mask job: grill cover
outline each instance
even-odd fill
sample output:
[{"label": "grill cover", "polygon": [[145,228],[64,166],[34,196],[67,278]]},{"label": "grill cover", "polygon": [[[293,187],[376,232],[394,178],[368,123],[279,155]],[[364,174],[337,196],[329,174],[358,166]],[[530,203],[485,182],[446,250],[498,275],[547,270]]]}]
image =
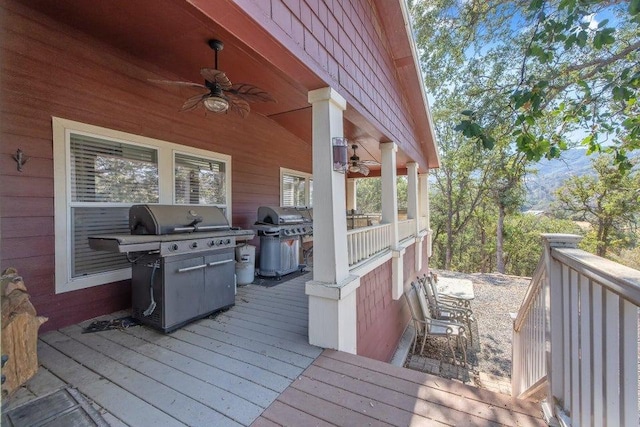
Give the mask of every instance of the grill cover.
[{"label": "grill cover", "polygon": [[312,222],[312,209],[289,207],[279,207],[263,206],[258,208],[258,215],[257,222],[259,223],[279,225],[310,223]]},{"label": "grill cover", "polygon": [[226,230],[231,229],[222,210],[214,206],[190,206],[168,205],[135,205],[130,208],[129,215],[129,226],[132,234],[139,235],[160,235],[180,233]]}]

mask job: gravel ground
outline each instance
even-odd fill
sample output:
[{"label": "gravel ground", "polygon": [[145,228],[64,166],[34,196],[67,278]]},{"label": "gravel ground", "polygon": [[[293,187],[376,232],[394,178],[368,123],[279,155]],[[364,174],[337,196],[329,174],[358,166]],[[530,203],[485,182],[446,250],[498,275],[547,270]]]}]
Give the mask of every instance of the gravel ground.
[{"label": "gravel ground", "polygon": [[[510,378],[511,374],[512,343],[512,321],[509,313],[517,313],[530,282],[530,278],[510,276],[496,273],[488,274],[477,273],[469,274],[446,271],[434,271],[441,277],[448,277],[468,279],[473,282],[475,298],[470,304],[477,322],[477,329],[480,337],[479,344],[475,343],[468,353],[469,361],[473,367],[474,371]],[[444,360],[439,356],[448,353],[448,349],[438,344],[425,346],[424,356]]]}]

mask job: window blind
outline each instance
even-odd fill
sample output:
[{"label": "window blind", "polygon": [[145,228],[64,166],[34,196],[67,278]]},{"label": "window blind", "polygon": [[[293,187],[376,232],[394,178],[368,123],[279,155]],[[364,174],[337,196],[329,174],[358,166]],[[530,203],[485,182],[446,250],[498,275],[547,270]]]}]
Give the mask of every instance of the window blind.
[{"label": "window blind", "polygon": [[70,141],[71,163],[71,202],[82,202],[159,203],[158,176],[157,150],[151,148],[121,143],[78,134],[71,134]]},{"label": "window blind", "polygon": [[130,267],[125,255],[101,251],[93,251],[88,244],[88,237],[104,234],[129,234],[128,207],[72,207],[72,261],[72,277],[78,277],[90,274],[98,273]]},{"label": "window blind", "polygon": [[282,189],[283,193],[282,198],[282,202],[283,206],[306,206],[305,182],[305,178],[288,174],[283,174],[282,183]]},{"label": "window blind", "polygon": [[[91,250],[88,244],[88,237],[103,234],[129,234],[128,219],[129,205],[136,203],[159,203],[159,194],[157,150],[151,148],[108,140],[79,134],[70,134],[70,151],[71,203],[69,207],[71,220],[71,277],[75,278],[92,274],[116,270],[130,267],[125,255]],[[123,203],[127,206],[103,206],[108,203]],[[87,206],[88,203],[96,206]]]},{"label": "window blind", "polygon": [[183,154],[175,153],[174,195],[175,193],[174,203],[179,204],[191,204],[214,205],[226,204],[226,181],[225,164],[222,162]]}]

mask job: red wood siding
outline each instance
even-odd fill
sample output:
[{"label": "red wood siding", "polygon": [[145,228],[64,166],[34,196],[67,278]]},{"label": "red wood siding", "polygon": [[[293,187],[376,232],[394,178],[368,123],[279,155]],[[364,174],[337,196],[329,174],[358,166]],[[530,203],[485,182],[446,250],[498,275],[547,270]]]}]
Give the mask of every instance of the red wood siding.
[{"label": "red wood siding", "polygon": [[[377,133],[372,131],[372,136],[387,138],[397,143],[412,158],[426,165],[422,150],[420,137],[402,88],[391,48],[372,0],[235,0],[241,10],[249,15],[328,84],[333,87],[347,99],[365,119],[376,123]],[[219,13],[217,5],[205,0],[192,0],[193,4],[209,16],[214,18]],[[236,28],[229,24],[226,28],[248,43],[258,35],[252,36],[249,29]],[[404,32],[403,26],[389,31]],[[349,108],[345,113],[350,120],[356,119],[351,117]],[[359,122],[355,124],[367,126]]]},{"label": "red wood siding", "polygon": [[[51,319],[42,328],[49,330],[130,306],[129,283],[123,282],[55,295],[54,278],[54,228],[52,116],[58,117],[232,155],[233,226],[248,227],[255,222],[257,206],[279,204],[279,166],[311,173],[311,153],[308,145],[265,117],[252,113],[246,120],[234,115],[205,115],[203,111],[183,113],[177,112],[186,95],[172,89],[159,88],[146,81],[150,78],[163,78],[161,70],[52,20],[25,6],[10,0],[3,0],[0,4],[1,73],[0,90],[0,213],[1,217],[0,268],[15,266],[24,278],[38,312]],[[30,159],[22,172],[17,172],[15,163],[10,157],[19,147]]]},{"label": "red wood siding", "polygon": [[[361,278],[360,286],[357,290],[357,354],[385,362],[391,359],[410,318],[410,315],[403,296],[397,301],[392,299],[392,260],[388,262],[370,272]],[[406,249],[403,259],[403,269],[405,289],[409,286],[411,281],[415,281],[417,276],[427,272],[426,253],[424,249],[423,268],[419,273],[415,269],[415,252],[416,246],[412,245]]]}]

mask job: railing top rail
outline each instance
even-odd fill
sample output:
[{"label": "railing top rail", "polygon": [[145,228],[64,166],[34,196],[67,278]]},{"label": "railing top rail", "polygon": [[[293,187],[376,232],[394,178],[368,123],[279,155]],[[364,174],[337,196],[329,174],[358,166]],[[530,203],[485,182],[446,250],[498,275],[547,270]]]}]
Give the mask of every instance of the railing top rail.
[{"label": "railing top rail", "polygon": [[552,255],[553,258],[601,284],[624,299],[629,301],[640,307],[640,271],[634,269],[600,257],[582,250],[574,248],[552,248]]},{"label": "railing top rail", "polygon": [[514,321],[514,329],[517,333],[521,329],[528,313],[543,283],[542,277],[543,279],[545,268],[544,255],[538,264],[532,277],[531,284],[528,288],[515,320]]},{"label": "railing top rail", "polygon": [[347,231],[347,235],[359,233],[381,228],[390,227],[390,224],[386,223],[386,224],[371,225],[371,226],[356,228]]}]

